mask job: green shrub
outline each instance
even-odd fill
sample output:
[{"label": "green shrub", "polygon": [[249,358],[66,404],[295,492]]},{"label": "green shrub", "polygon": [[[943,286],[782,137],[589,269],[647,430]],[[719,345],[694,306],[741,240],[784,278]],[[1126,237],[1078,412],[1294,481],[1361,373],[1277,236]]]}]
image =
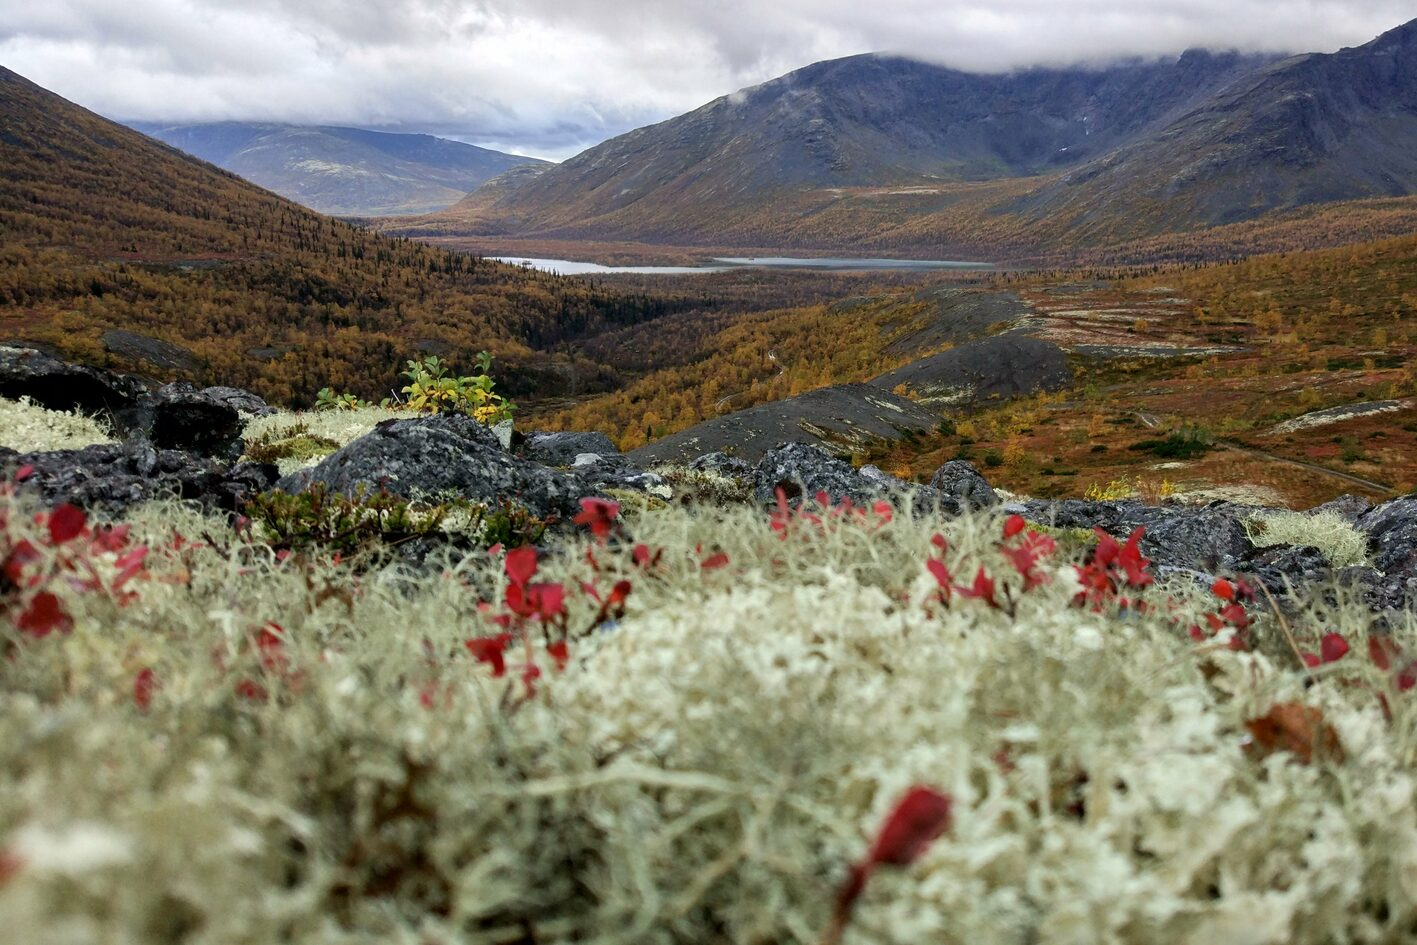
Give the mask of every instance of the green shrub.
[{"label": "green shrub", "polygon": [[1129,449],[1133,451],[1148,452],[1160,458],[1171,459],[1191,459],[1204,455],[1214,448],[1209,436],[1198,428],[1188,427],[1160,439],[1149,439],[1132,444]]},{"label": "green shrub", "polygon": [[408,406],[415,411],[427,413],[452,412],[467,414],[481,423],[490,425],[511,418],[513,407],[512,403],[494,391],[494,382],[490,375],[491,355],[484,351],[479,353],[477,361],[481,374],[459,377],[449,373],[446,364],[436,356],[408,361],[403,375],[410,383],[401,390],[408,396]]}]

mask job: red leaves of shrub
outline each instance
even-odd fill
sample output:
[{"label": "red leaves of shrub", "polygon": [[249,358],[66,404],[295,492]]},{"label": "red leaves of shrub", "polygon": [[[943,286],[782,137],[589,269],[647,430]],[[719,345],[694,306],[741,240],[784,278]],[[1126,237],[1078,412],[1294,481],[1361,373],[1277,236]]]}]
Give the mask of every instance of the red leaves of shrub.
[{"label": "red leaves of shrub", "polygon": [[1074,598],[1074,606],[1091,605],[1095,611],[1114,605],[1125,607],[1132,606],[1132,600],[1120,596],[1123,589],[1141,590],[1153,583],[1155,578],[1147,571],[1151,563],[1141,552],[1140,543],[1145,534],[1145,527],[1139,527],[1133,531],[1125,544],[1120,544],[1101,527],[1095,530],[1099,542],[1091,553],[1087,562],[1076,569],[1082,588]]},{"label": "red leaves of shrub", "polygon": [[154,671],[150,668],[144,668],[137,673],[133,685],[133,700],[138,709],[143,712],[147,712],[150,708],[153,696],[157,688],[157,681]]},{"label": "red leaves of shrub", "polygon": [[952,798],[929,787],[916,785],[910,788],[900,799],[885,820],[866,857],[855,865],[838,893],[832,922],[822,940],[825,945],[839,941],[856,902],[863,892],[870,877],[879,866],[905,867],[915,862],[935,840],[950,829],[952,822]]},{"label": "red leaves of shrub", "polygon": [[1327,722],[1319,709],[1293,702],[1276,704],[1263,716],[1246,721],[1245,726],[1250,736],[1246,752],[1257,758],[1263,758],[1280,751],[1291,752],[1300,764],[1309,764],[1315,757],[1341,762],[1344,755],[1337,733]]},{"label": "red leaves of shrub", "polygon": [[58,546],[79,537],[84,530],[87,520],[86,513],[74,506],[65,502],[49,513],[47,524],[51,544]]},{"label": "red leaves of shrub", "polygon": [[1330,632],[1321,639],[1319,653],[1306,652],[1302,654],[1303,661],[1309,668],[1316,668],[1322,665],[1336,662],[1349,653],[1350,647],[1345,638],[1339,634]]},{"label": "red leaves of shrub", "polygon": [[465,641],[465,646],[478,662],[489,664],[492,668],[493,678],[502,677],[506,672],[504,653],[512,638],[511,633],[503,633],[494,636],[474,638]]},{"label": "red leaves of shrub", "polygon": [[45,590],[37,594],[30,600],[29,604],[15,619],[15,624],[21,632],[36,639],[45,638],[53,632],[67,633],[73,628],[73,621],[54,594]]},{"label": "red leaves of shrub", "polygon": [[572,519],[575,524],[587,527],[596,538],[603,541],[609,536],[616,526],[616,521],[621,508],[617,502],[590,497],[580,499],[581,512]]}]

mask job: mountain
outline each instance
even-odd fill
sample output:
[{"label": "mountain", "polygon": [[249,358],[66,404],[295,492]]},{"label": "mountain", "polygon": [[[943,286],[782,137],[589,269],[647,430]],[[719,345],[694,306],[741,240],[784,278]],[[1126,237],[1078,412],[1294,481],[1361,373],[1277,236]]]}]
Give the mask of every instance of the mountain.
[{"label": "mountain", "polygon": [[540,173],[497,179],[442,213],[405,221],[392,229],[427,234],[611,240],[688,245],[827,248],[1000,259],[1119,245],[1324,203],[1417,195],[1417,25],[1417,20],[1358,48],[1283,58],[1188,52],[1174,61],[1121,63],[1104,68],[1034,69],[1002,75],[975,75],[899,58],[871,55],[819,63],[667,121],[620,136]]},{"label": "mountain", "polygon": [[1159,224],[1175,229],[1235,222],[1271,211],[1327,202],[1417,194],[1417,21],[1412,21],[1363,46],[1333,53],[1299,56],[1260,69],[1159,131],[1050,182],[1015,207],[1035,217],[1054,216],[1083,231],[1095,227],[1105,234],[1118,232],[1117,220],[1150,216]]},{"label": "mountain", "polygon": [[486,181],[516,167],[543,165],[542,161],[421,134],[396,134],[341,127],[259,123],[224,122],[204,124],[172,125],[133,122],[131,127],[322,213],[359,216],[429,213],[452,205]]},{"label": "mountain", "polygon": [[485,219],[516,230],[561,235],[614,232],[637,238],[677,239],[702,235],[682,225],[712,212],[730,213],[808,191],[890,186],[909,187],[1032,176],[1076,165],[1164,126],[1217,91],[1268,61],[1260,57],[1192,52],[1170,62],[1126,62],[1105,68],[1036,69],[1001,75],[977,75],[898,57],[864,55],[815,64],[754,88],[720,98],[688,114],[610,140],[544,172],[473,195],[442,218]]},{"label": "mountain", "polygon": [[158,365],[154,374],[245,387],[274,400],[308,404],[325,384],[375,398],[386,396],[404,359],[436,351],[456,369],[471,368],[480,349],[498,356],[497,377],[512,393],[604,388],[614,372],[581,356],[546,354],[551,346],[614,326],[629,325],[686,305],[665,298],[623,294],[584,280],[561,278],[379,235],[324,217],[131,129],[112,123],[0,67],[0,341],[19,340],[47,344],[69,359],[127,367],[121,351],[139,349],[132,335],[151,339],[198,366],[190,372]]}]

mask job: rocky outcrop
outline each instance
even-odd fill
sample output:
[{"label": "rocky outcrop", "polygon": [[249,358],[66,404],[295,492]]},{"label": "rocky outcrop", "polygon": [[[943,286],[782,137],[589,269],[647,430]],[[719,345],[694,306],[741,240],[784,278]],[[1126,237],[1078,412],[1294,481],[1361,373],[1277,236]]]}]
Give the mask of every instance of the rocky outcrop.
[{"label": "rocky outcrop", "polygon": [[202,361],[195,353],[179,345],[127,330],[115,329],[103,333],[99,338],[106,351],[132,362],[149,365],[163,371],[176,371],[195,372],[201,367]]},{"label": "rocky outcrop", "polygon": [[707,453],[728,451],[749,462],[756,462],[787,441],[822,446],[843,456],[883,442],[934,429],[940,416],[905,398],[868,384],[848,384],[829,387],[717,417],[670,435],[628,454],[631,461],[644,466],[665,463],[682,463]]},{"label": "rocky outcrop", "polygon": [[1022,504],[1020,510],[1031,520],[1064,528],[1091,529],[1098,527],[1119,538],[1126,538],[1136,527],[1146,527],[1141,550],[1158,565],[1203,571],[1208,573],[1235,572],[1244,556],[1254,548],[1244,529],[1243,518],[1253,513],[1254,509],[1221,502],[1198,508],[1180,505],[1148,505],[1138,501],[1103,502],[1082,500],[1041,501],[1034,500]]},{"label": "rocky outcrop", "polygon": [[304,491],[317,483],[346,496],[381,490],[406,498],[450,495],[492,504],[510,499],[539,517],[564,519],[578,512],[578,499],[598,491],[578,475],[558,471],[534,462],[519,460],[503,449],[494,432],[466,416],[442,414],[381,423],[371,432],[325,458],[319,464],[281,479],[277,487],[288,492]]},{"label": "rocky outcrop", "polygon": [[688,468],[695,471],[707,472],[730,478],[747,479],[752,475],[753,467],[746,461],[723,452],[714,452],[702,455],[689,462]]},{"label": "rocky outcrop", "polygon": [[0,346],[0,397],[16,400],[26,398],[38,405],[49,409],[103,416],[121,430],[129,429],[135,419],[134,412],[147,397],[146,387],[137,380],[98,369],[66,363],[32,348]]},{"label": "rocky outcrop", "polygon": [[166,497],[195,501],[208,510],[237,511],[249,498],[271,487],[276,477],[275,467],[258,464],[242,464],[231,467],[181,451],[160,449],[140,437],[123,444],[105,444],[74,450],[0,456],[0,465],[7,477],[20,467],[29,466],[34,470],[22,487],[38,494],[47,505],[67,502],[81,507],[115,513],[142,502]]}]

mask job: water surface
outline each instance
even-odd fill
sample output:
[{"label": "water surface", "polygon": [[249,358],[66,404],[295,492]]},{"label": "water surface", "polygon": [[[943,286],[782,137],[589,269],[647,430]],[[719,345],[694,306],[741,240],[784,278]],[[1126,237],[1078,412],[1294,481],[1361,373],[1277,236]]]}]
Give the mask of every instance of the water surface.
[{"label": "water surface", "polygon": [[500,262],[526,266],[560,275],[610,274],[621,273],[656,275],[680,275],[713,273],[738,268],[800,269],[838,271],[926,271],[994,268],[990,263],[960,261],[875,258],[821,257],[716,257],[712,261],[718,265],[696,266],[610,266],[588,262],[557,259],[508,256],[487,257]]}]

